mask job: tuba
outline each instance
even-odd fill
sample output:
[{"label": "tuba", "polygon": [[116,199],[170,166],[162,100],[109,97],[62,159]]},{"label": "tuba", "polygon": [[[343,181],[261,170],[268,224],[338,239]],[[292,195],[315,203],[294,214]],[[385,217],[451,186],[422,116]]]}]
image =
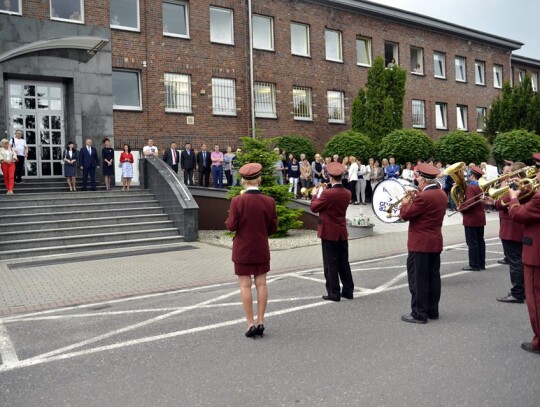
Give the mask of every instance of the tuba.
[{"label": "tuba", "polygon": [[445,175],[449,175],[454,181],[454,184],[451,190],[451,196],[453,200],[457,207],[463,203],[465,199],[465,192],[467,185],[465,179],[464,170],[467,165],[463,162],[458,162],[453,164],[449,167],[444,170]]}]

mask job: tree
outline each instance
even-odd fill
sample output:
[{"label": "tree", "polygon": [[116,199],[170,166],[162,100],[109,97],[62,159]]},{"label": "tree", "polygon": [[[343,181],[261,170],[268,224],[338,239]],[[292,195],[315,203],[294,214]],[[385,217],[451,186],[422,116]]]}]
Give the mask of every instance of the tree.
[{"label": "tree", "polygon": [[352,130],[367,135],[376,143],[393,130],[400,129],[403,127],[403,111],[405,91],[406,74],[406,70],[396,65],[390,69],[385,68],[383,58],[379,56],[374,60],[373,65],[368,72],[368,77],[366,89],[360,89],[357,96],[353,101],[352,116]]},{"label": "tree", "polygon": [[533,163],[532,154],[536,152],[540,151],[540,137],[534,133],[523,130],[515,130],[504,133],[499,133],[496,137],[493,143],[493,156],[498,164],[502,164],[504,160],[519,161],[523,162],[529,165]]},{"label": "tree", "polygon": [[336,154],[341,157],[346,156],[353,156],[365,162],[374,155],[374,149],[371,141],[367,136],[350,130],[352,131],[346,131],[339,133],[330,139],[326,145],[322,153],[324,157],[332,156]]},{"label": "tree", "polygon": [[313,160],[316,150],[311,139],[302,136],[296,135],[285,135],[277,138],[277,147],[281,150],[285,150],[287,154],[292,153],[298,159],[301,153],[306,154],[306,156],[310,162]]},{"label": "tree", "polygon": [[393,156],[397,163],[403,164],[409,161],[413,163],[419,158],[426,159],[433,156],[434,152],[434,141],[422,131],[415,129],[405,129],[403,130],[395,130],[383,138],[378,156],[381,157],[388,157]]},{"label": "tree", "polygon": [[485,137],[477,133],[469,133],[461,131],[454,131],[436,141],[435,144],[435,159],[447,164],[452,164],[461,161],[468,163],[473,162],[477,164],[487,161],[490,154],[488,145]]}]

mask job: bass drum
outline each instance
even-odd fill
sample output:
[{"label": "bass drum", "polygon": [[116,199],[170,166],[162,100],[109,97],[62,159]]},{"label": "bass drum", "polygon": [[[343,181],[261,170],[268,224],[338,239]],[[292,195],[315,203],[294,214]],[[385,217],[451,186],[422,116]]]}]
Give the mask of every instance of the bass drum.
[{"label": "bass drum", "polygon": [[372,199],[372,208],[374,213],[377,218],[386,223],[404,222],[399,218],[400,206],[398,205],[393,208],[390,213],[387,211],[391,204],[395,204],[407,191],[415,189],[414,185],[404,180],[389,179],[383,181],[378,184],[373,192]]}]

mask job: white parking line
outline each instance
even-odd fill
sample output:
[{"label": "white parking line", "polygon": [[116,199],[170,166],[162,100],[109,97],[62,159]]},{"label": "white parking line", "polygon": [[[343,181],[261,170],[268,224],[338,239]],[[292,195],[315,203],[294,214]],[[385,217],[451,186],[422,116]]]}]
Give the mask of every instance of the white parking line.
[{"label": "white parking line", "polygon": [[0,356],[2,361],[2,365],[7,367],[19,363],[19,360],[12,342],[9,337],[6,329],[3,323],[0,320]]}]

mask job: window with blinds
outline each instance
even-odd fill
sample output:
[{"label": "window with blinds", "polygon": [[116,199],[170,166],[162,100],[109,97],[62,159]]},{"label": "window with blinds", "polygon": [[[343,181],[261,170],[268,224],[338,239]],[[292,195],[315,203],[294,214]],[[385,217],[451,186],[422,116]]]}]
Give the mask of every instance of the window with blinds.
[{"label": "window with blinds", "polygon": [[255,102],[255,116],[261,118],[277,118],[276,109],[275,88],[274,84],[259,82],[255,82],[254,86]]}]

